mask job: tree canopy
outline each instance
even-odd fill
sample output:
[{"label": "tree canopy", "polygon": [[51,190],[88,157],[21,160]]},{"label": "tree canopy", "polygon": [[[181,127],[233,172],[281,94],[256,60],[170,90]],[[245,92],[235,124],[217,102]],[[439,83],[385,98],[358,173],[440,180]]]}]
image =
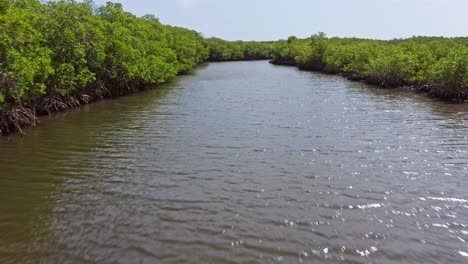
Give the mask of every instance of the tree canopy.
[{"label": "tree canopy", "polygon": [[281,42],[273,52],[273,63],[296,65],[302,69],[323,71],[330,73],[341,73],[358,76],[372,80],[386,87],[397,86],[408,83],[424,82],[442,84],[449,88],[467,91],[468,83],[468,38],[417,37],[387,41],[350,38],[327,38],[325,34],[320,33],[304,39],[291,38],[287,41]]},{"label": "tree canopy", "polygon": [[186,71],[208,58],[208,49],[201,35],[197,32],[188,29],[163,25],[153,15],[147,15],[140,18],[124,10],[121,4],[109,2],[105,5],[95,10],[90,2],[62,1],[51,1],[44,4],[37,0],[0,0],[0,75],[0,106],[5,109],[31,102],[31,107],[56,108],[58,103],[35,105],[39,98],[73,96],[80,100],[80,95],[85,94],[90,96],[119,95],[138,90],[145,86],[162,83],[182,72]]}]

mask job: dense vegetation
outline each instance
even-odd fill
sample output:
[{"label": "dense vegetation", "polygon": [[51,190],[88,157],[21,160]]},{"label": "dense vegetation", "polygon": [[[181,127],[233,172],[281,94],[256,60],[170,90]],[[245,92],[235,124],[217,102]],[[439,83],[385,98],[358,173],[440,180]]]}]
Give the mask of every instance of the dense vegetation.
[{"label": "dense vegetation", "polygon": [[206,44],[209,49],[209,61],[226,61],[249,60],[262,60],[271,59],[273,53],[276,46],[276,42],[257,42],[253,41],[249,42],[239,41],[230,42],[217,38],[210,38],[205,40]]},{"label": "dense vegetation", "polygon": [[307,39],[298,39],[292,36],[286,41],[280,41],[272,56],[272,63],[290,65],[296,65],[301,69],[320,71],[328,73],[340,73],[354,80],[361,80],[384,87],[394,87],[411,84],[414,89],[431,94],[440,98],[459,101],[464,101],[468,99],[468,38],[415,37],[408,39],[400,39],[389,41],[358,39],[327,38],[322,32]]},{"label": "dense vegetation", "polygon": [[52,1],[44,4],[37,0],[0,0],[0,88],[0,132],[6,133],[13,129],[21,130],[21,126],[35,123],[37,114],[63,110],[100,98],[128,94],[163,82],[189,69],[208,58],[208,50],[200,34],[191,30],[163,25],[153,15],[147,15],[140,18],[123,10],[121,4],[109,3],[95,10],[91,4],[72,1]]},{"label": "dense vegetation", "polygon": [[330,38],[321,33],[306,39],[291,38],[274,42],[230,42],[215,38],[204,39],[199,33],[188,29],[161,24],[152,14],[139,17],[123,10],[122,5],[109,2],[103,7],[95,7],[91,1],[77,2],[73,0],[52,1],[45,3],[39,0],[0,0],[0,135],[37,123],[37,115],[66,110],[94,100],[127,94],[150,88],[192,68],[203,61],[272,59],[272,63],[298,66],[302,69],[323,71],[329,73],[340,73],[350,78],[389,87],[411,84],[421,90],[442,98],[462,101],[468,99],[468,38],[438,38],[418,37],[409,39],[388,41]]},{"label": "dense vegetation", "polygon": [[13,130],[21,130],[22,126],[34,125],[37,121],[36,116],[40,114],[66,110],[94,100],[133,93],[164,82],[206,60],[216,61],[250,59],[266,59],[270,57],[272,43],[248,42],[229,42],[218,39],[205,39],[197,32],[183,28],[163,25],[152,14],[139,17],[123,10],[122,5],[109,2],[104,6],[95,8],[91,1],[77,2],[72,0],[43,2],[38,0],[0,0],[0,90],[0,133],[7,133]]}]

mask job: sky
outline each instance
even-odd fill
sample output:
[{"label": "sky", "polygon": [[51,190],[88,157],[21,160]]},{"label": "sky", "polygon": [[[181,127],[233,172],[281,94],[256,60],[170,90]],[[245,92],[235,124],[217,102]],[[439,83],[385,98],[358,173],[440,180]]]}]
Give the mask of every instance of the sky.
[{"label": "sky", "polygon": [[[317,32],[324,32],[329,36],[383,39],[404,38],[414,36],[468,36],[468,0],[112,0],[123,4],[124,9],[137,15],[152,14],[159,18],[162,23],[189,28],[200,32],[206,37],[217,37],[228,40],[272,40],[285,39],[292,35],[302,38],[308,37]],[[101,5],[108,0],[95,0],[96,4]]]}]

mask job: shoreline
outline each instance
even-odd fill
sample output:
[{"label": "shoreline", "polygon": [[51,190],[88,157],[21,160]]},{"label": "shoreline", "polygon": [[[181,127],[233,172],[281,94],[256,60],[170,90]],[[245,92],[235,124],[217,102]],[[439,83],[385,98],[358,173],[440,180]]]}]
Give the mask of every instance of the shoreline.
[{"label": "shoreline", "polygon": [[[145,84],[125,90],[119,90],[118,93],[113,93],[111,89],[104,88],[76,93],[69,96],[46,96],[37,101],[34,105],[34,109],[24,106],[19,106],[7,111],[0,109],[0,136],[5,136],[10,134],[19,133],[24,136],[23,128],[34,127],[40,124],[39,117],[48,115],[59,112],[65,112],[95,102],[127,96],[150,90],[157,89],[160,85],[171,81],[171,79],[165,82],[157,84]],[[454,89],[437,83],[411,83],[400,80],[389,82],[382,78],[374,78],[355,73],[328,71],[324,68],[320,69],[318,68],[310,69],[298,67],[296,63],[290,62],[276,62],[270,59],[253,59],[251,60],[241,60],[207,61],[203,63],[237,62],[242,61],[267,61],[271,64],[281,66],[295,67],[302,71],[318,72],[329,75],[338,75],[343,77],[350,81],[361,82],[384,89],[388,89],[399,88],[418,93],[447,102],[457,103],[461,104],[468,103],[468,91],[463,91],[464,88],[460,88],[461,91],[454,91]],[[184,75],[183,72],[176,76]]]},{"label": "shoreline", "polygon": [[455,88],[448,87],[447,85],[437,83],[423,82],[410,82],[403,80],[386,79],[380,76],[366,76],[361,74],[328,70],[326,66],[325,67],[319,66],[311,68],[307,68],[299,67],[296,62],[288,61],[277,61],[271,60],[268,62],[274,65],[295,67],[302,71],[318,72],[329,75],[338,75],[350,81],[367,83],[365,84],[376,86],[382,89],[390,89],[399,88],[408,90],[417,93],[424,94],[432,98],[438,99],[446,102],[457,103],[461,104],[468,103],[468,89],[463,87]]},{"label": "shoreline", "polygon": [[[42,97],[34,105],[36,109],[33,109],[29,106],[19,106],[7,111],[0,109],[0,136],[5,136],[16,133],[20,133],[20,135],[24,135],[23,129],[40,125],[39,117],[50,115],[54,113],[65,112],[81,107],[85,105],[109,99],[114,99],[126,96],[128,96],[151,90],[156,89],[161,85],[171,81],[173,79],[170,79],[162,83],[141,85],[127,90],[122,90],[117,93],[112,93],[110,89],[102,88],[97,90],[81,92],[66,96],[55,95]],[[184,73],[180,73],[178,76],[184,75]]]},{"label": "shoreline", "polygon": [[64,96],[58,95],[48,95],[41,98],[34,102],[34,107],[23,105],[14,107],[8,110],[0,109],[0,136],[5,136],[17,133],[21,135],[27,134],[22,130],[40,125],[39,117],[50,115],[54,113],[65,112],[75,109],[88,104],[108,99],[113,99],[136,94],[146,91],[156,89],[161,85],[169,82],[176,77],[184,75],[202,65],[206,63],[216,63],[242,61],[269,61],[269,59],[249,59],[247,60],[230,60],[218,61],[208,60],[200,63],[188,71],[181,72],[176,76],[169,79],[163,82],[155,84],[141,84],[137,87],[133,86],[126,89],[121,89],[115,90],[104,87],[97,89],[90,89],[75,93],[71,95]]}]

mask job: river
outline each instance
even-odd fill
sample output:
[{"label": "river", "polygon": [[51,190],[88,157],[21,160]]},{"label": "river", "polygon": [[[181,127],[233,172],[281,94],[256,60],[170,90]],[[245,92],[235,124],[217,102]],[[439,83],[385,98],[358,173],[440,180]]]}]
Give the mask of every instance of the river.
[{"label": "river", "polygon": [[386,90],[324,74],[299,71],[292,67],[274,66],[265,61],[207,64],[154,90],[131,96],[94,103],[73,111],[42,118],[40,127],[28,129],[25,137],[14,135],[0,138],[0,263],[339,263],[468,263],[468,105],[445,103],[403,90]]}]

